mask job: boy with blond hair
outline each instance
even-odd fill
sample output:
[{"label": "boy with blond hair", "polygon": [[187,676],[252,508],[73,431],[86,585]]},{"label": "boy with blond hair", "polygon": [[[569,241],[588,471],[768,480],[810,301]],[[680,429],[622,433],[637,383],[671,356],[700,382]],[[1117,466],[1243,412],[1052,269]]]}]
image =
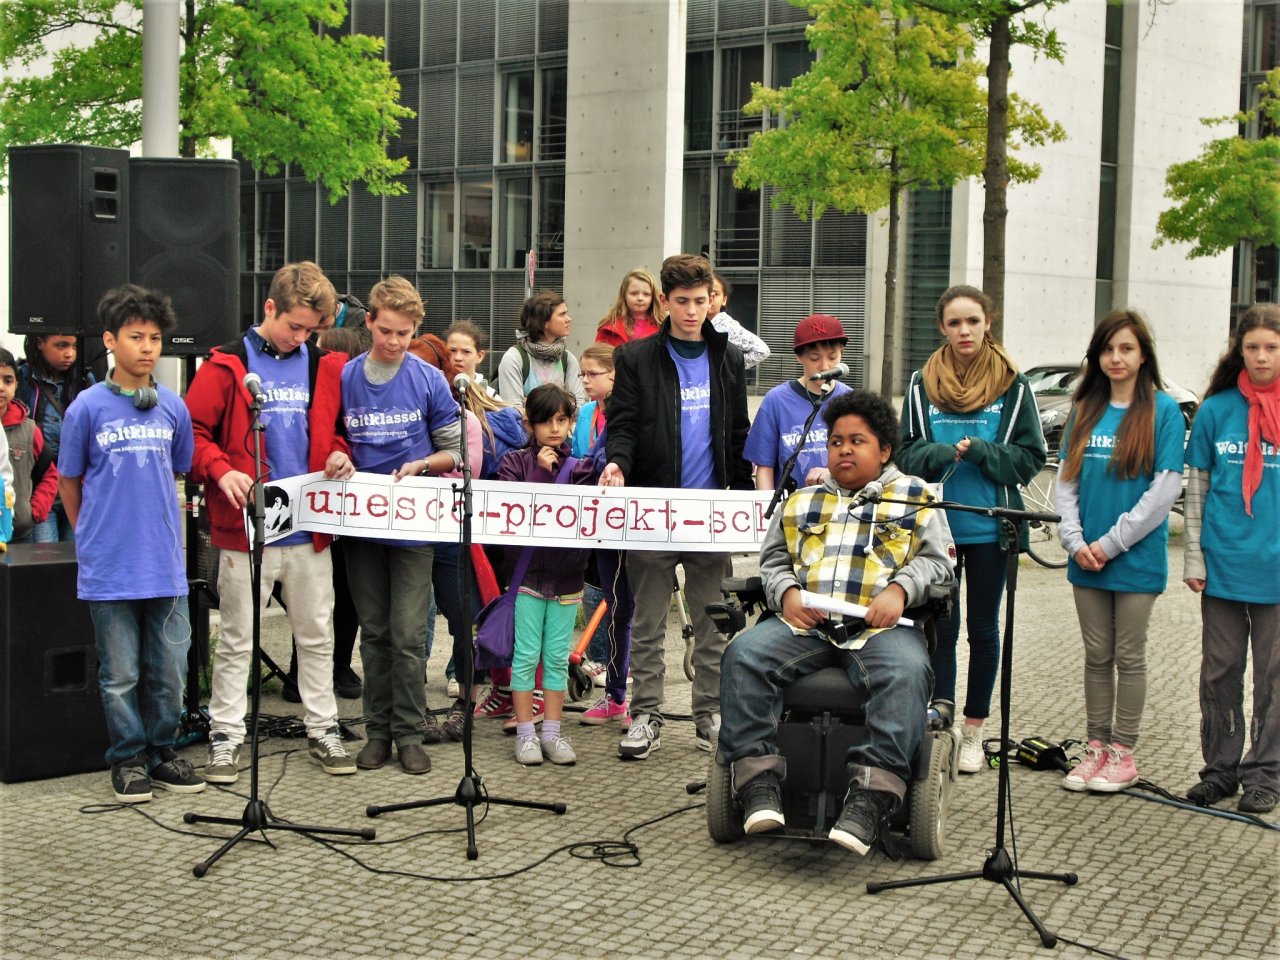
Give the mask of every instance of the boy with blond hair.
[{"label": "boy with blond hair", "polygon": [[[236,783],[240,748],[245,738],[246,685],[251,659],[252,604],[248,540],[244,512],[255,482],[251,435],[253,397],[243,383],[248,373],[261,379],[264,473],[257,482],[321,471],[329,478],[343,478],[354,472],[346,441],[339,430],[340,378],[346,354],[329,352],[307,341],[316,329],[332,322],[338,304],[334,288],[317,265],[309,261],[285,265],[275,274],[263,307],[263,320],[241,337],[215,349],[194,378],[186,397],[196,439],[191,477],[205,484],[213,545],[221,549],[219,572],[221,631],[215,657],[210,705],[210,751],[204,779],[216,783]],[[263,549],[261,604],[264,608],[275,582],[280,582],[297,648],[298,680],[311,760],[332,775],[354,774],[357,768],[342,744],[333,689],[333,641],[330,623],[334,601],[329,535],[297,532]]]}]

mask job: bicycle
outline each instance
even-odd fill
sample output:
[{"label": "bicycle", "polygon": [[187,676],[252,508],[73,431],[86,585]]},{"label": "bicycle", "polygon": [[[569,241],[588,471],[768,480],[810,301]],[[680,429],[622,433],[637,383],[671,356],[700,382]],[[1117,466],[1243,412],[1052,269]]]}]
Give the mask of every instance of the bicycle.
[{"label": "bicycle", "polygon": [[[1058,569],[1066,567],[1069,558],[1058,537],[1058,523],[1036,521],[1029,523],[1029,541],[1028,552],[1034,561],[1047,568]],[[1055,490],[1059,464],[1054,458],[1045,464],[1041,471],[1028,483],[1020,487],[1026,510],[1052,514],[1058,513],[1055,506]]]}]

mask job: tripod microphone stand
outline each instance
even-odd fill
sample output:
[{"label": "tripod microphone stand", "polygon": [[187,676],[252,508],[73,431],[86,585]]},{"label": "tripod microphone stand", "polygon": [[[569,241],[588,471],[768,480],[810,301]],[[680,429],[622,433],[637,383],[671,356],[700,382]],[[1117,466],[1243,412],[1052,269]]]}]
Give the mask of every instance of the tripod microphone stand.
[{"label": "tripod microphone stand", "polygon": [[[471,600],[472,569],[471,560],[473,506],[472,501],[471,468],[468,460],[466,409],[460,402],[459,415],[461,434],[461,483],[452,485],[456,495],[460,494],[454,505],[455,512],[461,506],[459,570],[464,637],[463,688],[466,692],[466,708],[463,731],[464,772],[453,795],[389,805],[371,805],[366,808],[366,815],[372,818],[384,813],[456,803],[465,809],[467,838],[466,856],[470,861],[479,857],[475,834],[475,807],[481,804],[507,806],[543,810],[563,814],[567,809],[566,804],[523,800],[488,796],[485,792],[483,779],[476,773],[473,764],[473,699],[474,671],[473,615]],[[460,394],[473,387],[464,373],[454,378],[453,386]]]},{"label": "tripod microphone stand", "polygon": [[[995,842],[980,870],[922,878],[867,884],[867,893],[874,894],[884,890],[976,879],[980,879],[1003,886],[1037,932],[1043,945],[1051,948],[1057,945],[1057,937],[1045,927],[1023,898],[1015,881],[1023,878],[1059,881],[1069,886],[1076,884],[1078,879],[1076,873],[1054,873],[1024,870],[1017,867],[1005,846],[1005,826],[1006,808],[1010,805],[1008,752],[1010,715],[1014,611],[1019,556],[1017,547],[1018,524],[1024,521],[1059,522],[1057,515],[1010,509],[978,507],[945,501],[929,503],[932,508],[979,514],[999,519],[1002,535],[1009,545],[1006,580],[1006,605],[1001,666],[1000,691],[1001,714],[996,833]],[[881,498],[882,502],[911,503],[916,502]]]},{"label": "tripod microphone stand", "polygon": [[260,418],[262,396],[257,392],[251,407],[255,478],[253,486],[252,529],[253,534],[250,555],[252,617],[251,706],[249,734],[251,752],[250,773],[250,797],[240,818],[215,817],[188,812],[182,817],[186,824],[202,823],[238,826],[240,830],[208,858],[193,867],[194,877],[201,878],[226,853],[253,832],[261,832],[265,841],[274,848],[265,831],[275,830],[359,837],[365,840],[373,840],[376,832],[371,828],[354,829],[302,825],[283,822],[272,814],[265,801],[259,798],[259,727],[261,692],[261,578],[265,533],[265,499],[262,478],[265,474],[262,452],[262,435],[265,429]]}]

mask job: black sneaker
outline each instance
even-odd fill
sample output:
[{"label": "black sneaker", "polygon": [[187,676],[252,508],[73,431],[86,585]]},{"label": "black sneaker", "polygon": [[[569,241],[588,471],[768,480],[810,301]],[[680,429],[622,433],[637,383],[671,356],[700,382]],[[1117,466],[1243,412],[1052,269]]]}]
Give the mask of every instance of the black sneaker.
[{"label": "black sneaker", "polygon": [[151,781],[147,774],[144,764],[136,757],[113,765],[111,772],[112,786],[116,800],[123,803],[140,803],[149,801],[153,798]]},{"label": "black sneaker", "polygon": [[191,764],[179,756],[171,749],[165,748],[160,753],[160,760],[150,771],[149,778],[153,787],[180,794],[192,794],[202,792],[206,785],[205,780],[195,772]]},{"label": "black sneaker", "polygon": [[1238,803],[1237,808],[1241,813],[1262,814],[1272,812],[1280,798],[1277,793],[1264,787],[1250,787],[1245,790]]},{"label": "black sneaker", "polygon": [[363,689],[361,679],[349,665],[335,667],[333,684],[335,693],[338,697],[345,699],[357,699],[361,697]]},{"label": "black sneaker", "polygon": [[439,723],[434,714],[430,712],[428,707],[428,711],[425,715],[422,737],[423,744],[436,744],[441,742],[443,736]]},{"label": "black sneaker", "polygon": [[897,798],[890,793],[851,787],[846,795],[842,812],[829,833],[829,839],[860,855],[866,855],[875,844],[882,828],[897,806]]},{"label": "black sneaker", "polygon": [[780,785],[777,775],[771,772],[766,772],[750,780],[739,793],[738,798],[744,813],[743,829],[748,834],[756,834],[769,832],[785,827],[785,819],[782,809]]},{"label": "black sneaker", "polygon": [[281,696],[284,701],[297,704],[302,702],[302,700],[297,683],[297,673],[288,673],[282,679],[282,687]]},{"label": "black sneaker", "polygon": [[1186,795],[1188,800],[1194,804],[1203,807],[1211,806],[1235,794],[1235,788],[1228,790],[1216,780],[1203,780],[1188,790]]}]

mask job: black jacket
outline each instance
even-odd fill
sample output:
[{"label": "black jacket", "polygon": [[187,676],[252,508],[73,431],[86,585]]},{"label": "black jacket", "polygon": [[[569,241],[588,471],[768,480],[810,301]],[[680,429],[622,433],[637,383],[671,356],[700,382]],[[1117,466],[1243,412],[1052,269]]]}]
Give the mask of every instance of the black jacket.
[{"label": "black jacket", "polygon": [[[681,475],[680,385],[678,371],[668,349],[669,329],[665,323],[657,334],[624,345],[615,353],[615,383],[608,406],[607,457],[621,469],[628,486],[679,488]],[[746,397],[744,360],[740,351],[707,320],[701,329],[707,346],[711,393],[710,404],[713,467],[718,488],[751,489],[750,466],[742,456],[749,427]]]}]

